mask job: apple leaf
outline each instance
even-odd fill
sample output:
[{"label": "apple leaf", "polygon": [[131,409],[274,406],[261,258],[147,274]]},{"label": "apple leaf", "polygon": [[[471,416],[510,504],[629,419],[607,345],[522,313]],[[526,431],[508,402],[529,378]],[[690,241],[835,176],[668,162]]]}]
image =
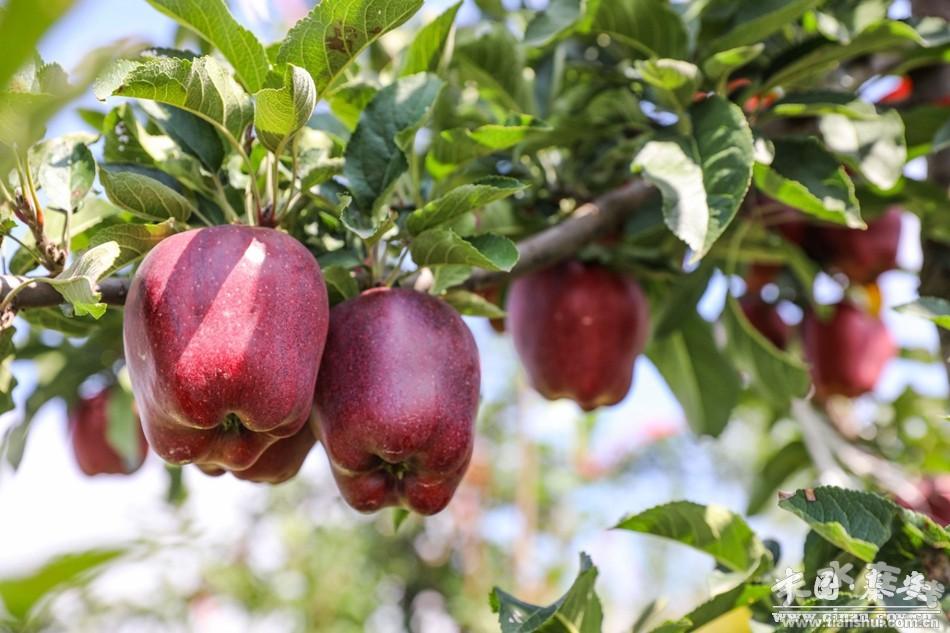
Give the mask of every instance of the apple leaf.
[{"label": "apple leaf", "polygon": [[754,174],[756,186],[772,198],[820,219],[854,228],[866,228],[865,224],[861,217],[853,183],[839,162],[823,148],[818,140],[813,138],[785,138],[774,141],[775,152],[770,164],[759,162],[755,163]]},{"label": "apple leaf", "polygon": [[586,5],[582,31],[594,34],[605,33],[622,45],[634,50],[647,57],[663,57],[681,59],[686,56],[689,43],[688,33],[684,22],[666,0],[591,0]]},{"label": "apple leaf", "polygon": [[756,17],[745,17],[740,23],[736,24],[723,35],[714,40],[710,45],[711,51],[721,51],[762,41],[775,32],[798,20],[805,12],[820,4],[824,0],[785,0],[784,2],[767,5],[769,9],[761,11]]},{"label": "apple leaf", "polygon": [[12,395],[13,389],[17,383],[16,379],[11,370],[11,365],[15,357],[16,350],[12,340],[16,331],[15,326],[11,325],[0,331],[0,414],[12,410],[15,406]]},{"label": "apple leaf", "polygon": [[115,271],[143,256],[161,241],[177,232],[175,220],[171,218],[163,222],[156,224],[147,224],[125,223],[111,225],[95,233],[90,240],[90,247],[111,242],[117,244],[121,251],[109,270]]},{"label": "apple leaf", "polygon": [[407,227],[412,234],[418,234],[428,229],[447,224],[455,220],[463,214],[482,207],[492,202],[506,198],[524,189],[526,185],[514,179],[502,177],[489,177],[472,184],[461,185],[442,196],[429,202],[423,207],[412,212],[407,219]]},{"label": "apple leaf", "polygon": [[536,124],[532,118],[524,116],[520,123],[511,125],[487,124],[473,129],[457,128],[442,131],[434,140],[426,159],[426,167],[435,178],[442,179],[467,162],[512,147],[537,135],[550,132],[550,129]]},{"label": "apple leaf", "polygon": [[811,117],[835,114],[858,120],[869,119],[874,119],[878,116],[873,105],[863,102],[856,94],[823,90],[809,90],[786,95],[776,102],[765,114],[769,116],[798,117]]},{"label": "apple leaf", "polygon": [[452,5],[434,20],[416,32],[404,55],[403,62],[399,72],[399,76],[406,76],[422,72],[436,73],[444,57],[445,46],[453,29],[455,18],[463,2],[459,1]]},{"label": "apple leaf", "polygon": [[722,353],[717,346],[709,323],[705,322],[697,313],[693,313],[681,323],[679,330],[662,339],[652,341],[647,350],[647,355],[657,368],[683,408],[687,419],[694,432],[717,437],[728,423],[730,415],[738,400],[740,388],[739,377],[734,366]]},{"label": "apple leaf", "polygon": [[893,109],[877,115],[872,106],[868,106],[868,118],[858,119],[850,118],[840,114],[828,114],[820,118],[819,126],[828,149],[844,157],[847,162],[858,169],[867,180],[880,189],[888,190],[896,186],[902,175],[907,156],[904,125],[900,114]]},{"label": "apple leaf", "polygon": [[212,57],[190,59],[175,57],[151,57],[136,61],[122,60],[116,63],[108,74],[100,78],[95,89],[96,97],[103,101],[109,96],[122,96],[156,101],[180,108],[199,116],[217,127],[230,138],[232,144],[237,144],[253,119],[254,111],[252,100],[223,64]]},{"label": "apple leaf", "polygon": [[[678,621],[669,621],[652,631],[652,633],[686,633],[690,631],[719,631],[748,630],[748,622],[751,618],[752,614],[748,607],[759,602],[765,602],[771,595],[771,586],[752,583],[742,583],[734,588],[716,596],[694,609]],[[734,622],[725,619],[738,614],[745,622]]]},{"label": "apple leaf", "polygon": [[910,303],[904,304],[895,308],[898,312],[927,319],[931,321],[943,329],[950,330],[950,301],[943,298],[935,297],[921,297]]},{"label": "apple leaf", "polygon": [[658,188],[662,194],[664,218],[670,229],[694,251],[693,260],[701,258],[724,231],[735,216],[751,182],[753,157],[753,137],[747,121],[739,107],[720,96],[712,96],[690,107],[688,114],[692,129],[692,136],[662,134],[647,142],[634,161],[633,167]]},{"label": "apple leaf", "polygon": [[10,0],[4,4],[3,11],[0,15],[0,39],[4,44],[4,52],[0,59],[0,87],[5,87],[9,81],[32,56],[40,39],[74,4],[75,0],[46,0],[38,4],[35,0]]},{"label": "apple leaf", "polygon": [[56,289],[73,307],[77,315],[90,315],[97,319],[105,313],[107,306],[100,302],[101,294],[96,287],[97,281],[109,271],[120,254],[120,247],[113,241],[89,249],[75,258],[72,263],[55,278],[41,280]]},{"label": "apple leaf", "polygon": [[191,202],[175,190],[156,179],[135,171],[115,168],[103,168],[100,173],[100,181],[109,200],[118,206],[146,220],[160,221],[170,218],[185,223],[195,210]]},{"label": "apple leaf", "polygon": [[459,265],[445,265],[435,267],[433,271],[433,282],[429,292],[434,295],[440,295],[446,292],[450,288],[460,284],[466,280],[471,276],[472,270],[471,266]]},{"label": "apple leaf", "polygon": [[302,68],[289,64],[285,70],[282,88],[265,88],[255,93],[256,106],[254,116],[255,129],[260,140],[267,148],[276,153],[308,122],[316,105],[316,89],[310,75]]},{"label": "apple leaf", "polygon": [[493,24],[489,28],[469,29],[458,32],[452,62],[453,68],[457,69],[460,80],[476,84],[480,93],[490,100],[513,112],[533,112],[532,96],[523,74],[525,66],[524,51],[515,37],[504,24]]},{"label": "apple leaf", "polygon": [[425,266],[458,265],[472,266],[494,271],[510,271],[518,261],[518,250],[514,243],[507,238],[492,234],[485,234],[470,238],[463,238],[450,229],[437,228],[426,231],[414,238],[410,245],[410,251],[416,264],[421,267]]},{"label": "apple leaf", "polygon": [[441,297],[462,315],[492,318],[504,318],[506,315],[505,311],[495,304],[489,301],[477,293],[463,290],[450,290]]},{"label": "apple leaf", "polygon": [[317,92],[321,97],[350,63],[370,44],[384,34],[405,22],[422,7],[422,0],[323,0],[293,27],[281,45],[277,57],[278,64],[291,63],[306,69],[313,79]]},{"label": "apple leaf", "polygon": [[874,561],[878,551],[891,537],[894,519],[900,510],[896,504],[875,494],[829,486],[808,490],[799,490],[794,495],[779,502],[780,507],[791,512],[803,520],[816,532],[832,544],[866,562]]},{"label": "apple leaf", "polygon": [[96,162],[87,144],[96,142],[97,136],[85,133],[74,133],[47,140],[30,147],[29,160],[31,169],[36,175],[36,179],[44,190],[48,206],[56,209],[72,211],[78,207],[91,189],[96,175]]},{"label": "apple leaf", "polygon": [[574,28],[578,23],[583,14],[580,0],[551,0],[543,10],[536,13],[526,27],[524,38],[524,43],[529,46],[544,46]]},{"label": "apple leaf", "polygon": [[703,64],[703,71],[710,81],[717,82],[727,79],[733,71],[756,59],[761,54],[765,47],[762,42],[722,50],[707,58]]},{"label": "apple leaf", "polygon": [[770,501],[774,504],[776,500],[775,494],[785,481],[795,473],[811,465],[811,458],[803,442],[799,440],[793,440],[778,450],[767,459],[755,478],[750,491],[746,514],[751,516],[762,511]]},{"label": "apple leaf", "polygon": [[221,168],[226,152],[220,136],[213,125],[193,114],[179,108],[156,102],[144,101],[142,107],[149,117],[153,121],[184,151],[197,158],[210,172],[216,172]]},{"label": "apple leaf", "polygon": [[336,265],[331,265],[323,268],[322,271],[327,287],[331,306],[356,296],[359,294],[359,285],[348,268]]},{"label": "apple leaf", "polygon": [[28,575],[0,580],[0,598],[7,613],[18,620],[25,620],[34,606],[53,591],[61,587],[75,583],[83,577],[94,573],[108,563],[123,555],[126,551],[122,549],[100,549],[62,555],[53,559],[34,572]]},{"label": "apple leaf", "polygon": [[398,178],[407,171],[409,165],[406,152],[410,151],[415,132],[424,124],[443,85],[443,81],[432,75],[418,74],[403,78],[379,91],[361,115],[356,129],[346,147],[344,171],[354,203],[344,214],[343,219],[348,228],[365,238],[374,235],[380,221],[378,210],[384,205]]},{"label": "apple leaf", "polygon": [[[110,447],[121,457],[127,469],[131,471],[141,464],[140,423],[134,411],[134,401],[130,386],[127,381],[121,379],[108,393],[106,438]],[[122,373],[127,379],[127,372]]]},{"label": "apple leaf", "polygon": [[636,60],[635,67],[644,82],[655,89],[661,103],[676,111],[682,111],[688,108],[702,80],[702,74],[697,66],[684,60],[662,59]]},{"label": "apple leaf", "polygon": [[729,349],[738,366],[753,376],[753,386],[760,391],[773,403],[779,406],[786,404],[796,397],[803,397],[807,392],[811,383],[807,367],[798,357],[777,348],[749,322],[735,297],[728,296],[724,319],[728,334]]},{"label": "apple leaf", "polygon": [[673,540],[711,555],[719,564],[735,572],[767,571],[772,566],[771,555],[743,518],[724,507],[716,505],[703,505],[688,501],[677,501],[652,508],[638,514],[622,519],[614,528],[649,534]]},{"label": "apple leaf", "polygon": [[368,83],[356,81],[340,86],[328,100],[334,115],[351,131],[355,129],[362,112],[378,92],[378,88]]},{"label": "apple leaf", "polygon": [[214,45],[231,64],[242,83],[250,92],[256,92],[262,89],[267,78],[269,63],[265,49],[252,32],[240,25],[231,14],[224,0],[147,0],[153,7],[199,35]]},{"label": "apple leaf", "polygon": [[499,621],[502,633],[528,633],[544,631],[560,631],[576,633],[597,633],[601,631],[603,617],[602,606],[594,588],[598,572],[587,554],[583,553],[580,556],[580,572],[566,594],[548,606],[537,606],[526,603],[495,587],[490,596],[491,609],[499,615]]}]

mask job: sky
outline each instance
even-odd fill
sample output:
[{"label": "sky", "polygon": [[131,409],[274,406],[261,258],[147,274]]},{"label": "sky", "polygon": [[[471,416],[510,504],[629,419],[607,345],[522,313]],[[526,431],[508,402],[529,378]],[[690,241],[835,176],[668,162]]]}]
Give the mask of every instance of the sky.
[{"label": "sky", "polygon": [[[0,578],[27,569],[54,554],[133,539],[169,523],[170,518],[161,501],[167,484],[161,462],[152,455],[144,467],[132,477],[85,478],[79,475],[66,440],[64,405],[51,403],[38,414],[21,469],[15,474],[0,472]],[[71,67],[89,50],[125,36],[157,43],[168,43],[174,30],[172,22],[148,7],[144,0],[81,0],[68,16],[41,43],[43,58]],[[607,456],[619,448],[649,442],[648,434],[665,425],[678,431],[686,428],[682,410],[653,366],[645,358],[637,362],[634,388],[622,404],[601,412],[591,450]],[[721,503],[740,511],[746,502],[740,489],[716,486],[712,452],[703,453],[682,482],[654,479],[638,483],[618,502],[616,489],[607,488],[577,502],[596,505],[607,517],[618,508],[631,513],[670,499],[676,492],[671,486],[684,486],[697,501]],[[208,542],[232,538],[249,511],[266,492],[263,488],[227,477],[207,478],[188,470],[186,475],[199,528]],[[590,552],[610,587],[643,586],[645,565],[628,565],[645,541],[599,530],[578,535],[576,545]],[[468,319],[483,355],[483,392],[488,398],[506,388],[513,375],[515,361],[509,338],[496,336],[482,319]],[[540,441],[564,449],[574,438],[579,410],[568,402],[549,404],[533,395],[528,404],[528,432]],[[945,395],[947,387],[941,368],[897,359],[889,365],[876,393],[885,400],[898,395],[908,383],[927,395]],[[935,327],[923,321],[886,309],[884,319],[900,344],[933,352],[938,348]],[[887,306],[908,302],[916,297],[916,277],[909,272],[891,271],[880,278]],[[899,260],[903,269],[918,270],[922,254],[916,240],[919,224],[914,216],[906,216]],[[508,540],[517,530],[517,521],[502,511],[487,516],[483,530],[490,539]],[[722,309],[726,288],[725,279],[717,277],[700,303],[701,314],[713,319]],[[308,459],[302,475],[332,485],[324,453],[318,448]],[[83,128],[76,116],[67,114],[50,124],[51,136]],[[836,297],[835,283],[826,278],[819,285],[819,297],[832,302]],[[254,0],[241,0],[242,17],[262,15]],[[538,558],[563,557],[563,552],[539,543]],[[14,368],[24,385],[32,381],[31,371],[21,362]],[[424,11],[431,15],[449,2],[427,2]],[[0,417],[0,432],[17,419],[15,413]],[[693,553],[680,553],[683,570],[690,569]],[[683,581],[700,586],[705,580],[684,577]],[[472,19],[471,7],[467,5],[462,19]],[[90,96],[82,105],[97,105]],[[293,8],[293,0],[285,0],[285,6]],[[798,536],[787,536],[791,544]]]}]

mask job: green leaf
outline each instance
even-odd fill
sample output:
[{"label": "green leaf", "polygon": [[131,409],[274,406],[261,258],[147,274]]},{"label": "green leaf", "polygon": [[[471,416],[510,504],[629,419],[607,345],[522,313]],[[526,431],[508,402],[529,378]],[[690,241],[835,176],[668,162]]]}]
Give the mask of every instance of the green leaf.
[{"label": "green leaf", "polygon": [[796,208],[820,219],[854,228],[863,228],[867,226],[861,218],[859,206],[852,181],[838,161],[822,147],[819,141],[813,138],[786,138],[774,140],[775,154],[770,166],[756,162],[754,169],[755,185],[769,196],[780,202]]},{"label": "green leaf", "polygon": [[526,186],[517,180],[501,177],[489,177],[472,184],[461,185],[443,196],[429,202],[423,207],[412,212],[407,219],[407,227],[412,234],[418,234],[428,229],[450,223],[466,213],[482,207],[492,202],[503,199],[523,190]]},{"label": "green leaf", "polygon": [[686,275],[678,276],[675,281],[664,287],[655,295],[657,299],[651,312],[651,321],[653,325],[652,337],[656,339],[663,338],[676,332],[684,320],[695,314],[697,305],[707,288],[715,268],[710,262],[704,262],[700,267]]},{"label": "green leaf", "polygon": [[437,228],[426,231],[414,238],[410,245],[410,251],[413,259],[418,266],[439,266],[448,264],[472,266],[494,271],[510,271],[518,261],[518,250],[514,243],[507,238],[489,233],[470,238],[463,238],[450,229]]},{"label": "green leaf", "polygon": [[309,74],[301,68],[290,64],[285,69],[282,88],[266,88],[255,93],[256,107],[254,115],[255,128],[260,140],[267,148],[276,153],[308,122],[316,105],[316,88]]},{"label": "green leaf", "polygon": [[751,181],[753,156],[753,138],[745,116],[736,105],[719,96],[713,96],[689,108],[692,136],[659,136],[647,143],[634,160],[634,169],[643,171],[645,177],[662,192],[665,221],[671,230],[694,250],[693,260],[701,258],[725,230],[734,217]]},{"label": "green leaf", "polygon": [[202,57],[195,60],[169,57],[154,57],[135,61],[121,60],[108,75],[100,79],[95,90],[97,98],[103,100],[110,95],[152,100],[183,109],[204,119],[228,135],[235,144],[242,139],[245,129],[253,121],[254,109],[251,99],[230,73],[225,66],[212,57]]},{"label": "green leaf", "polygon": [[[61,305],[47,308],[34,308],[22,311],[19,315],[31,325],[41,329],[57,331],[74,338],[83,338],[89,335],[92,330],[97,327],[97,322],[90,318],[81,318],[65,314]],[[68,307],[66,311],[73,312]]]},{"label": "green leaf", "polygon": [[327,287],[330,298],[330,304],[335,305],[341,302],[356,296],[359,294],[359,286],[356,280],[352,275],[349,269],[343,266],[334,265],[330,265],[322,268],[323,274]]},{"label": "green leaf", "polygon": [[493,318],[504,318],[506,315],[505,311],[479,294],[473,292],[462,290],[452,290],[445,293],[442,298],[462,315],[471,316]]},{"label": "green leaf", "polygon": [[614,528],[649,534],[673,540],[711,555],[719,564],[735,572],[763,571],[771,567],[771,556],[763,544],[743,519],[726,508],[716,505],[702,505],[687,501],[677,501],[649,509],[639,514],[622,519]]},{"label": "green leaf", "polygon": [[810,379],[808,369],[798,357],[775,347],[770,341],[749,322],[736,299],[728,296],[724,319],[728,333],[729,349],[738,366],[749,373],[753,380],[753,386],[767,397],[771,403],[780,406],[787,405],[793,398],[802,397],[807,393],[810,386]]},{"label": "green leaf", "polygon": [[[220,136],[214,126],[203,119],[182,109],[156,102],[146,101],[141,105],[152,121],[184,151],[200,160],[203,165],[211,172],[217,172],[221,168],[225,155],[225,149]],[[119,162],[107,158],[107,162]]]},{"label": "green leaf", "polygon": [[444,56],[444,49],[452,30],[457,13],[463,3],[461,1],[452,5],[437,18],[417,31],[405,53],[399,76],[407,76],[421,72],[436,73]]},{"label": "green leaf", "polygon": [[120,252],[109,271],[115,271],[143,256],[161,241],[177,232],[177,228],[173,219],[169,219],[164,222],[157,224],[146,224],[124,223],[111,225],[95,233],[90,240],[90,247],[113,242],[119,247]]},{"label": "green leaf", "polygon": [[46,196],[47,206],[58,209],[71,211],[77,209],[92,187],[96,173],[96,162],[87,145],[96,141],[97,136],[81,133],[74,133],[41,142],[30,148],[30,166]]},{"label": "green leaf", "polygon": [[453,54],[453,67],[458,68],[460,80],[473,82],[484,97],[513,112],[532,112],[534,108],[532,95],[523,74],[525,63],[523,51],[513,34],[502,24],[493,24],[488,28],[460,30],[456,37],[457,42]]},{"label": "green leaf", "polygon": [[306,69],[313,78],[318,94],[322,97],[326,91],[349,64],[366,47],[384,34],[405,22],[423,5],[422,0],[323,0],[313,8],[311,12],[294,26],[283,42],[278,53],[278,63],[291,63]]},{"label": "green leaf", "polygon": [[170,218],[182,222],[186,222],[195,209],[191,202],[176,191],[158,180],[134,171],[116,168],[103,168],[100,172],[100,181],[109,200],[118,206],[129,211],[137,216],[147,220],[161,221]]},{"label": "green leaf", "polygon": [[819,32],[829,39],[836,40],[845,43],[850,42],[853,37],[875,22],[885,19],[890,4],[889,0],[864,0],[858,3],[841,1],[827,2],[814,12],[815,26]]},{"label": "green leaf", "polygon": [[869,114],[867,119],[858,120],[838,114],[827,114],[820,119],[819,126],[828,149],[842,156],[865,176],[869,182],[881,189],[886,190],[893,188],[901,178],[907,157],[903,120],[897,111],[890,110],[878,115],[874,111],[873,106],[868,106]]},{"label": "green leaf", "polygon": [[709,57],[703,64],[703,71],[710,81],[716,82],[727,79],[732,72],[754,60],[761,54],[765,46],[760,42],[754,44],[732,48],[720,51]]},{"label": "green leaf", "polygon": [[768,458],[753,480],[746,513],[750,516],[761,512],[770,501],[776,502],[776,492],[789,477],[811,464],[810,456],[803,442],[799,440],[793,440],[778,450]]},{"label": "green leaf", "polygon": [[74,0],[45,0],[39,3],[34,0],[8,0],[3,7],[3,11],[0,15],[0,40],[4,46],[4,52],[0,60],[0,89],[4,89],[20,68],[30,60],[41,38],[74,5]]},{"label": "green leaf", "polygon": [[408,168],[407,151],[411,151],[411,142],[417,130],[424,124],[443,85],[441,80],[432,75],[419,74],[403,78],[381,90],[364,110],[359,123],[346,148],[344,171],[356,209],[343,217],[349,228],[365,238],[372,235],[378,226],[380,219],[378,211],[388,201],[388,197],[397,180]]},{"label": "green leaf", "polygon": [[542,607],[529,604],[522,601],[496,587],[490,596],[492,611],[499,614],[499,622],[502,633],[530,633],[534,632],[557,633],[600,633],[602,625],[603,616],[601,603],[595,591],[595,583],[598,571],[587,554],[582,553],[580,557],[580,571],[574,582],[566,594],[550,605]]},{"label": "green leaf", "polygon": [[230,13],[224,0],[147,0],[153,7],[195,32],[214,45],[231,64],[242,83],[250,92],[257,92],[264,86],[269,68],[269,64],[265,48],[250,31],[239,24]]},{"label": "green leaf", "polygon": [[543,46],[563,35],[575,27],[578,23],[583,14],[580,0],[551,0],[544,9],[536,14],[527,25],[524,37],[524,43],[529,46]]},{"label": "green leaf", "polygon": [[710,44],[710,50],[715,51],[722,51],[737,47],[761,42],[773,33],[796,21],[804,13],[825,0],[787,0],[751,19],[746,19]]},{"label": "green leaf", "polygon": [[767,585],[762,585],[750,583],[742,583],[734,588],[712,598],[695,609],[678,621],[668,621],[660,627],[654,629],[652,633],[684,633],[705,630],[707,624],[710,631],[730,630],[725,628],[714,628],[719,624],[714,622],[738,609],[762,602],[771,596],[771,588]]},{"label": "green leaf", "polygon": [[870,25],[850,42],[844,45],[835,43],[822,46],[806,54],[797,57],[790,63],[771,76],[761,91],[765,92],[776,86],[788,86],[795,83],[809,80],[824,73],[844,60],[863,56],[875,52],[890,49],[910,48],[916,45],[929,46],[929,42],[910,25],[894,20],[884,20]]},{"label": "green leaf", "polygon": [[467,162],[500,151],[508,149],[535,136],[551,132],[550,128],[531,124],[533,120],[528,117],[520,124],[513,125],[487,124],[474,129],[456,128],[442,131],[434,140],[426,159],[427,170],[437,179],[442,179]]},{"label": "green leaf", "polygon": [[910,303],[904,304],[895,308],[899,312],[910,315],[927,319],[931,321],[943,329],[950,330],[950,303],[947,299],[936,297],[921,297]]},{"label": "green leaf", "polygon": [[799,490],[792,496],[779,502],[780,507],[791,512],[803,520],[816,532],[828,541],[865,562],[873,561],[880,547],[891,538],[893,521],[900,509],[893,502],[871,493],[832,487],[820,487],[813,490]]},{"label": "green leaf", "polygon": [[73,307],[76,314],[80,316],[88,314],[98,319],[105,313],[107,306],[100,302],[101,296],[96,285],[100,278],[109,271],[120,254],[120,248],[115,242],[109,242],[92,248],[79,255],[58,277],[44,281],[55,288]]},{"label": "green leaf", "polygon": [[130,386],[127,382],[127,372],[123,372],[125,380],[119,380],[117,385],[112,388],[108,394],[106,438],[110,447],[121,457],[128,470],[133,470],[141,464],[140,423],[134,412],[134,401]]},{"label": "green leaf", "polygon": [[821,90],[811,90],[794,93],[784,96],[771,107],[765,114],[775,116],[798,117],[812,117],[830,114],[838,114],[855,120],[874,119],[878,116],[873,106],[861,100],[856,94]]},{"label": "green leaf", "polygon": [[686,55],[688,47],[688,37],[686,25],[666,0],[590,0],[586,6],[584,23],[581,30],[590,33],[606,33],[619,43],[635,50],[647,57],[662,57],[683,59]]},{"label": "green leaf", "polygon": [[12,340],[16,330],[12,324],[0,331],[0,414],[13,410],[15,406],[12,395],[13,390],[17,383],[16,379],[11,370],[11,365],[15,357],[16,350]]},{"label": "green leaf", "polygon": [[370,84],[357,81],[345,84],[335,90],[329,101],[333,114],[351,131],[355,129],[361,114],[378,92],[377,88]]},{"label": "green leaf", "polygon": [[52,592],[62,587],[74,584],[91,575],[108,563],[123,555],[126,550],[118,549],[101,549],[63,555],[53,559],[32,574],[25,576],[0,580],[0,597],[7,612],[18,620],[25,620],[35,605]]},{"label": "green leaf", "polygon": [[687,109],[693,101],[693,97],[702,80],[702,75],[697,66],[685,61],[676,59],[655,59],[637,60],[635,66],[643,81],[656,89],[662,103],[677,112]]},{"label": "green leaf", "polygon": [[449,288],[460,284],[466,280],[471,276],[472,270],[471,266],[457,265],[445,265],[434,268],[433,273],[434,279],[429,293],[435,295],[441,295],[446,292]]},{"label": "green leaf", "polygon": [[660,372],[685,411],[687,420],[695,433],[718,436],[728,423],[730,415],[737,402],[740,388],[739,377],[733,365],[718,349],[710,325],[694,313],[684,320],[678,331],[662,339],[652,341],[647,350],[647,355]]}]

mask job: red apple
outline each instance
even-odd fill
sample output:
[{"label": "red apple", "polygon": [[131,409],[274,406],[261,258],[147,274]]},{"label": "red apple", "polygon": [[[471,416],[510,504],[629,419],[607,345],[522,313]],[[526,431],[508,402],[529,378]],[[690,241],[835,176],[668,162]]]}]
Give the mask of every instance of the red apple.
[{"label": "red apple", "polygon": [[892,208],[879,217],[869,222],[867,230],[849,229],[844,227],[824,225],[812,227],[814,246],[819,249],[829,266],[842,272],[854,283],[863,284],[871,283],[882,273],[897,267],[896,261],[901,229],[901,211]]},{"label": "red apple", "polygon": [[192,230],[167,238],[150,251],[134,277],[126,303],[124,334],[126,356],[138,407],[150,445],[165,460],[178,464],[194,462],[231,470],[249,469],[274,442],[297,434],[306,423],[312,407],[313,391],[328,328],[328,298],[321,271],[314,257],[296,239],[272,229],[231,225]]},{"label": "red apple", "polygon": [[275,484],[284,482],[294,477],[298,473],[306,458],[316,442],[316,437],[310,425],[306,423],[296,434],[287,438],[282,438],[269,447],[257,460],[253,465],[246,469],[232,472],[235,477],[242,480]]},{"label": "red apple", "polygon": [[586,411],[620,402],[630,390],[636,357],[643,351],[649,331],[648,305],[640,286],[631,278],[598,265],[572,260],[516,279],[511,285],[507,299],[508,323],[517,352],[535,389],[549,399],[572,398]]},{"label": "red apple", "polygon": [[855,397],[873,390],[887,362],[896,355],[896,346],[884,323],[877,317],[862,311],[850,302],[845,301],[835,307],[833,316],[828,321],[821,321],[811,310],[805,313],[803,333],[805,355],[811,365],[811,373],[818,397],[822,398],[832,395]]},{"label": "red apple", "polygon": [[738,301],[746,317],[757,330],[776,347],[780,349],[786,349],[792,331],[779,314],[774,304],[767,303],[758,294],[747,294]]},{"label": "red apple", "polygon": [[474,339],[459,315],[445,303],[432,296],[407,289],[376,288],[332,308],[329,333],[316,391],[317,425],[341,493],[349,505],[362,512],[373,512],[383,507],[401,504],[425,516],[437,513],[447,505],[466,470],[472,453],[480,380],[480,363]]},{"label": "red apple", "polygon": [[139,469],[144,461],[148,450],[148,445],[137,419],[136,424],[139,437],[139,450],[134,460],[126,461],[109,442],[108,435],[109,420],[108,409],[110,390],[106,388],[89,397],[80,397],[70,411],[68,424],[74,455],[79,468],[85,475],[92,476],[102,474],[129,474]]}]

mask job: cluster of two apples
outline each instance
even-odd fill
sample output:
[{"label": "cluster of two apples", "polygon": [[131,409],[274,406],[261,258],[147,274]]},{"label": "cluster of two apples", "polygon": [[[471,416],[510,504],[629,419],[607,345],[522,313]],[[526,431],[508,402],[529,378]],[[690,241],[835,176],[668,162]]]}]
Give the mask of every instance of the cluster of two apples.
[{"label": "cluster of two apples", "polygon": [[193,463],[209,475],[230,472],[241,479],[277,483],[295,475],[318,438],[325,446],[342,496],[356,509],[367,512],[400,503],[424,515],[438,512],[448,503],[471,458],[481,370],[473,337],[457,313],[438,299],[413,290],[376,288],[331,308],[318,262],[299,241],[274,229],[231,225],[192,230],[166,239],[148,254],[136,273],[127,298],[124,325],[125,355],[138,410],[149,446],[166,461],[177,464]]},{"label": "cluster of two apples", "polygon": [[[806,305],[803,319],[802,338],[805,356],[809,363],[817,396],[821,398],[837,395],[853,398],[873,390],[887,362],[896,355],[896,346],[890,333],[873,306],[863,306],[846,298],[831,308],[830,318],[822,319]],[[785,220],[775,226],[785,239],[797,245],[826,271],[842,275],[853,286],[862,286],[877,294],[876,280],[882,273],[897,267],[897,254],[901,231],[901,212],[892,208],[870,222],[865,231],[809,222],[799,213],[789,208],[785,212]],[[777,266],[752,266],[746,278],[748,292],[739,302],[751,323],[778,348],[786,349],[794,331],[778,313],[776,304],[764,300],[760,291],[783,270]]]}]

